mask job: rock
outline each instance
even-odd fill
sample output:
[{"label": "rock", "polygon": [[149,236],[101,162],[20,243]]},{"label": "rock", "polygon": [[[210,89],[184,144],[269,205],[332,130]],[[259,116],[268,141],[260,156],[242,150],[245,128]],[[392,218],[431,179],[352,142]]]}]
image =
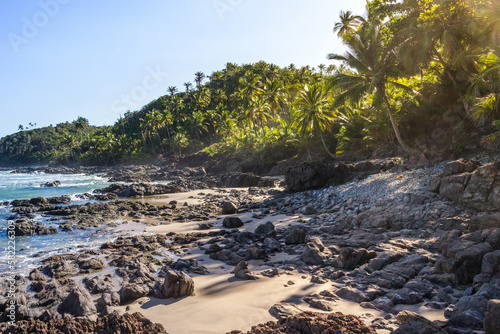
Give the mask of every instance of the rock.
[{"label": "rock", "polygon": [[353,248],[348,247],[342,248],[338,256],[335,260],[333,264],[334,266],[339,267],[343,269],[347,269],[351,270],[363,264],[376,257],[376,253],[373,251],[368,251],[363,248],[357,250]]},{"label": "rock", "polygon": [[31,281],[45,281],[45,276],[37,269],[35,269],[31,271],[28,277]]},{"label": "rock", "polygon": [[337,290],[336,295],[341,298],[354,301],[358,303],[366,302],[369,301],[369,300],[363,292],[353,287],[347,286]]},{"label": "rock", "polygon": [[61,182],[56,180],[56,181],[51,182],[47,182],[43,184],[39,185],[42,187],[57,187],[61,185]]},{"label": "rock", "polygon": [[343,163],[325,162],[316,161],[312,162],[304,162],[296,166],[288,168],[285,174],[285,181],[287,185],[287,189],[292,192],[297,192],[321,188],[322,187],[333,185],[338,185],[346,182],[351,175],[351,171],[349,167]]},{"label": "rock", "polygon": [[281,252],[282,250],[281,244],[275,239],[273,238],[265,238],[263,242],[263,248],[269,253],[277,252]]},{"label": "rock", "polygon": [[[106,275],[102,276],[103,275],[91,277],[93,278],[85,277],[83,280],[83,282],[89,291],[93,294],[97,294],[105,292],[110,292],[114,290],[113,277],[110,273]],[[128,296],[125,297],[128,298]]]},{"label": "rock", "polygon": [[409,311],[402,311],[397,314],[396,319],[401,326],[392,333],[396,334],[447,334],[448,332],[435,323],[434,323],[420,315],[416,313]]},{"label": "rock", "polygon": [[222,208],[222,214],[233,214],[237,212],[237,208],[235,204],[231,202],[227,201],[223,203]]},{"label": "rock", "polygon": [[214,225],[211,223],[203,223],[199,224],[199,225],[197,229],[200,230],[206,230],[211,229]]},{"label": "rock", "polygon": [[[327,314],[308,312],[303,312],[280,320],[279,322],[270,322],[255,326],[246,334],[294,334],[298,333],[303,334],[316,334],[320,333],[331,334],[339,333],[346,334],[376,334],[374,329],[365,325],[361,319],[353,315],[347,315],[337,312]],[[230,334],[235,334],[242,333],[241,331],[234,331]]]},{"label": "rock", "polygon": [[307,244],[306,248],[299,258],[307,264],[314,265],[320,265],[324,263],[331,255],[330,251],[326,249],[319,238],[316,238]]},{"label": "rock", "polygon": [[81,285],[77,285],[63,301],[59,307],[59,312],[64,313],[68,313],[74,316],[79,317],[84,317],[89,319],[93,316],[97,314],[97,310],[94,304],[91,296],[89,292]]},{"label": "rock", "polygon": [[210,256],[211,259],[221,261],[229,265],[237,265],[242,259],[243,258],[234,252],[229,250],[224,249],[219,251],[211,253]]},{"label": "rock", "polygon": [[238,217],[225,217],[223,221],[223,226],[227,228],[237,228],[243,226],[243,221]]},{"label": "rock", "polygon": [[194,281],[190,276],[183,272],[176,272],[171,269],[167,269],[164,281],[160,288],[160,296],[163,298],[173,298],[175,299],[187,296],[194,296]]},{"label": "rock", "polygon": [[312,215],[317,213],[316,209],[314,207],[310,206],[306,206],[306,208],[304,210],[304,215]]},{"label": "rock", "polygon": [[486,334],[495,334],[500,333],[500,300],[496,299],[488,300],[487,309],[483,322],[483,327]]},{"label": "rock", "polygon": [[80,261],[79,264],[80,272],[83,273],[89,273],[101,270],[105,268],[106,266],[104,262],[101,259],[97,258],[90,258],[92,259]]},{"label": "rock", "polygon": [[285,238],[285,244],[301,244],[305,243],[306,235],[306,229],[302,226],[298,225],[293,227],[292,228]]},{"label": "rock", "polygon": [[244,261],[242,261],[238,263],[234,269],[234,273],[235,277],[245,280],[254,280],[258,278],[255,275],[251,274],[250,270],[248,268],[248,264]]},{"label": "rock", "polygon": [[133,283],[129,284],[123,285],[119,292],[120,298],[120,303],[123,305],[134,301],[142,297],[148,296],[150,293],[150,289],[145,286],[141,284],[137,284]]},{"label": "rock", "polygon": [[32,204],[36,206],[40,206],[49,204],[47,200],[45,198],[41,197],[37,197],[35,198],[31,198],[29,202]]},{"label": "rock", "polygon": [[73,267],[66,261],[62,261],[56,262],[52,262],[47,265],[43,267],[43,272],[47,275],[54,278],[58,279],[66,277],[70,277],[75,275],[77,274],[77,270]]},{"label": "rock", "polygon": [[434,181],[435,183],[439,182],[439,189],[434,187],[436,191],[438,190],[440,195],[470,208],[483,211],[500,209],[500,162],[492,162],[479,167],[473,171],[476,165],[472,162],[460,161],[449,162],[445,167],[444,172],[439,181]]},{"label": "rock", "polygon": [[162,325],[153,323],[140,313],[118,315],[117,313],[112,313],[93,321],[68,317],[62,319],[52,318],[27,321],[19,321],[17,326],[11,326],[7,323],[0,324],[0,332],[8,334],[41,333],[39,334],[50,333],[65,333],[78,334],[101,333],[141,334],[167,334]]},{"label": "rock", "polygon": [[302,310],[295,305],[291,303],[281,302],[283,303],[275,304],[268,310],[271,315],[279,320],[285,319],[291,316],[293,316],[303,312],[303,310]]},{"label": "rock", "polygon": [[274,224],[270,221],[267,222],[263,224],[261,224],[255,229],[254,234],[259,236],[266,237],[274,237],[276,236],[276,232]]}]

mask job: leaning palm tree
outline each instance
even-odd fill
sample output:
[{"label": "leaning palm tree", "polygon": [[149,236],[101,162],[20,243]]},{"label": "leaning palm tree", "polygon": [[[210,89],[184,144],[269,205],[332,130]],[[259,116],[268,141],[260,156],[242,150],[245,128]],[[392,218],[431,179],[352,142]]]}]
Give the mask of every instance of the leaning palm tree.
[{"label": "leaning palm tree", "polygon": [[341,94],[337,96],[334,102],[335,107],[343,104],[348,100],[355,102],[359,101],[367,94],[374,93],[374,103],[378,104],[381,103],[385,108],[390,120],[396,137],[402,149],[409,154],[421,156],[421,152],[408,146],[403,140],[396,122],[394,118],[386,91],[388,85],[392,85],[408,91],[412,91],[410,88],[395,81],[395,79],[405,75],[398,63],[397,54],[397,49],[392,45],[388,45],[383,36],[380,27],[376,25],[364,25],[353,34],[352,34],[347,45],[350,50],[343,55],[333,54],[329,54],[327,58],[342,61],[354,71],[347,73],[340,72],[331,79],[331,85],[341,90]]},{"label": "leaning palm tree", "polygon": [[315,134],[319,134],[325,150],[331,157],[335,157],[335,155],[329,151],[322,134],[325,130],[329,129],[333,121],[333,115],[328,106],[328,95],[320,84],[316,83],[311,86],[310,85],[306,85],[303,90],[299,91],[296,103],[297,110],[294,115],[295,120],[293,124],[303,135],[309,132]]}]

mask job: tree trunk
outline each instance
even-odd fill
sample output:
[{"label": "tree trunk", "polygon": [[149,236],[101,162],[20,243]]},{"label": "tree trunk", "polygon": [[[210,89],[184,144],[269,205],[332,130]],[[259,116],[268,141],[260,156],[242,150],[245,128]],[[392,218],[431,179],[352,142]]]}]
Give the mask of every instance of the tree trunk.
[{"label": "tree trunk", "polygon": [[323,137],[322,132],[320,132],[320,137],[322,141],[324,147],[329,156],[333,158],[336,158],[336,155],[330,152],[326,145],[326,144]]},{"label": "tree trunk", "polygon": [[380,88],[386,109],[388,114],[395,134],[399,144],[404,151],[409,154],[419,156],[423,154],[418,150],[410,147],[405,144],[401,137],[401,135],[398,127],[393,116],[387,96],[385,91],[385,87],[381,88]]}]

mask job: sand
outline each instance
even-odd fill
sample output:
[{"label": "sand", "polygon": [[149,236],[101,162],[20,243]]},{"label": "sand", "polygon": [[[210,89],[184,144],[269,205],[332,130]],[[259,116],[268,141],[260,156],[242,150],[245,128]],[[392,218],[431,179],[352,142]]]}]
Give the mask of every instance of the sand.
[{"label": "sand", "polygon": [[[259,275],[259,280],[246,281],[235,278],[231,272],[234,268],[221,262],[212,260],[199,249],[193,249],[181,258],[195,258],[210,271],[208,275],[193,275],[196,295],[175,300],[144,297],[129,305],[115,308],[122,312],[140,312],[152,321],[162,324],[170,334],[193,333],[224,333],[237,329],[246,331],[256,324],[277,320],[268,312],[272,305],[282,302],[291,302],[303,310],[322,312],[317,309],[310,308],[303,300],[305,296],[325,290],[334,291],[335,289],[331,282],[323,284],[311,283],[311,275],[296,272],[282,272],[280,276],[270,278]],[[277,229],[292,224],[298,224],[300,219],[308,219],[301,216],[269,215],[262,219],[252,219],[253,212],[237,214],[246,223],[240,230],[254,231],[259,224],[269,221],[273,222]],[[369,325],[374,318],[386,316],[384,312],[360,307],[358,303],[341,300],[336,302],[333,311],[357,315]],[[217,193],[217,190],[211,189],[147,198],[148,202],[160,205],[176,200],[181,204],[186,202],[190,205],[200,204],[198,193]],[[144,233],[186,233],[195,231],[200,222],[189,222],[183,223],[176,222],[165,225],[144,226]],[[443,311],[433,311],[420,305],[411,306],[411,310],[417,311],[431,320],[444,320]],[[261,261],[249,261],[249,268],[254,274],[270,268]],[[280,254],[270,261],[293,259],[296,255]],[[217,220],[211,221],[214,225],[213,230],[222,229],[222,214]],[[377,333],[390,333],[386,330],[378,330]],[[295,284],[288,284],[289,280]]]}]

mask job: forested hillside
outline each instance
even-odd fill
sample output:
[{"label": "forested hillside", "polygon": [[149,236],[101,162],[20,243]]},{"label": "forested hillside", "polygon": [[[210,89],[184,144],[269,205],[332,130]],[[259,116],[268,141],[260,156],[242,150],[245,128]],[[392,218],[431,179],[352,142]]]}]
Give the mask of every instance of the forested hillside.
[{"label": "forested hillside", "polygon": [[202,150],[211,154],[239,154],[256,158],[282,159],[298,155],[313,157],[342,154],[346,156],[367,155],[388,143],[397,144],[408,155],[424,154],[430,156],[447,152],[453,155],[481,146],[486,149],[497,150],[500,137],[500,6],[499,0],[477,1],[447,0],[376,0],[367,2],[367,17],[342,12],[337,23],[332,22],[333,32],[341,38],[349,51],[340,54],[334,50],[327,57],[330,65],[297,68],[292,64],[285,68],[262,62],[244,65],[228,63],[225,68],[208,75],[197,71],[193,83],[187,81],[183,87],[169,87],[166,94],[144,106],[141,110],[128,112],[111,127],[81,126],[78,121],[40,129],[21,131],[0,140],[0,161],[5,164],[55,161],[82,163],[108,164],[172,152],[179,154],[192,153]]}]

